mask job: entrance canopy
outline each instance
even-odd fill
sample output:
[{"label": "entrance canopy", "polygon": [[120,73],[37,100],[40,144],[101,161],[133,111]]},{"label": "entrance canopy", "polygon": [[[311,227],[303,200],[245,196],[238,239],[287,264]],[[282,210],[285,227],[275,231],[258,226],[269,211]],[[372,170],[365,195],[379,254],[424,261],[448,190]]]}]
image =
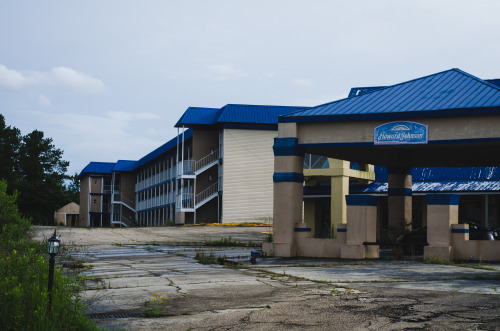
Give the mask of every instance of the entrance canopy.
[{"label": "entrance canopy", "polygon": [[354,96],[279,117],[280,131],[293,130],[296,134],[299,149],[303,152],[356,162],[403,168],[426,167],[461,167],[500,166],[500,93],[500,87],[471,75],[458,69],[451,69],[446,71],[391,86],[385,87]]}]

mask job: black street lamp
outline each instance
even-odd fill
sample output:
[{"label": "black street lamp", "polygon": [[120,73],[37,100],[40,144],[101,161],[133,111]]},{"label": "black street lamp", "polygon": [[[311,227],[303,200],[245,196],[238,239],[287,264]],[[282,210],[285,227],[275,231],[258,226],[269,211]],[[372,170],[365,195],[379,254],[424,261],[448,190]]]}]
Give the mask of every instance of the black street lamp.
[{"label": "black street lamp", "polygon": [[47,252],[50,256],[49,263],[49,274],[48,285],[49,307],[49,311],[52,311],[52,293],[54,273],[54,267],[55,261],[54,257],[59,253],[60,247],[60,240],[56,235],[56,230],[54,230],[54,233],[51,238],[48,239],[47,248]]}]

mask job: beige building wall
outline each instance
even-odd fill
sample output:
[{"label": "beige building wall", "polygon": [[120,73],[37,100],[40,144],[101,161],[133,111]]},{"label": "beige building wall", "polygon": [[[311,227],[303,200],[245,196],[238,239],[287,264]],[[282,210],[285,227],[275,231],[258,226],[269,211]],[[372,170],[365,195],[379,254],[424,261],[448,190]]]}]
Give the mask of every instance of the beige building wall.
[{"label": "beige building wall", "polygon": [[78,204],[74,202],[72,202],[57,210],[54,214],[54,219],[56,223],[56,224],[60,224],[64,225],[71,226],[72,215],[78,216],[80,212],[80,208]]},{"label": "beige building wall", "polygon": [[248,130],[224,129],[224,136],[223,153],[224,157],[223,166],[223,202],[222,219],[223,223],[232,222],[243,222],[253,220],[262,221],[271,219],[273,212],[273,188],[274,156],[272,147],[278,132],[270,130]]},{"label": "beige building wall", "polygon": [[129,200],[134,201],[135,199],[135,194],[136,174],[134,173],[122,173],[124,174],[120,174],[120,192],[123,196]]},{"label": "beige building wall", "polygon": [[86,177],[81,180],[80,189],[80,208],[79,227],[88,227],[89,223],[89,201],[90,177]]},{"label": "beige building wall", "polygon": [[[427,125],[429,130],[428,135],[429,141],[438,140],[473,139],[489,138],[498,136],[498,128],[500,124],[500,116],[495,115],[487,116],[482,115],[473,117],[475,116],[468,116],[447,118],[419,118],[417,122]],[[301,123],[298,125],[299,139],[299,144],[310,143],[332,143],[369,142],[373,142],[374,136],[374,128],[379,125],[393,121],[391,120],[373,120],[371,121],[329,122],[316,123]]]}]

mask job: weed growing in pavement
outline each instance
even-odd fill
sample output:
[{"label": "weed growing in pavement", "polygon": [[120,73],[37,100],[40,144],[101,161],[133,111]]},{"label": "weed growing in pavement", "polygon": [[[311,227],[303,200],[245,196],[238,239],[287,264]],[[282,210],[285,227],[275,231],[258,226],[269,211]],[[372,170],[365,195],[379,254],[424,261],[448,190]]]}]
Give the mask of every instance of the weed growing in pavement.
[{"label": "weed growing in pavement", "polygon": [[206,240],[205,242],[205,246],[221,246],[226,247],[230,246],[243,247],[259,247],[262,245],[259,243],[254,243],[250,242],[246,243],[241,242],[232,240],[231,237],[223,237],[219,240]]},{"label": "weed growing in pavement", "polygon": [[432,257],[424,260],[425,263],[434,264],[450,265],[460,267],[476,269],[485,270],[495,271],[496,269],[492,267],[485,266],[480,264],[474,265],[476,264],[467,264],[457,263],[453,261],[447,260],[442,259],[437,257]]},{"label": "weed growing in pavement", "polygon": [[214,252],[210,252],[210,254],[208,255],[203,252],[205,251],[197,251],[195,257],[196,260],[203,264],[217,264],[217,259],[213,253]]},{"label": "weed growing in pavement", "polygon": [[434,257],[425,258],[427,259],[423,260],[427,263],[432,264],[452,265],[454,264],[452,261],[443,259],[436,256],[432,256]]},{"label": "weed growing in pavement", "polygon": [[164,316],[167,314],[163,313],[162,309],[168,297],[164,296],[160,293],[153,292],[153,296],[150,299],[146,300],[146,305],[150,306],[151,308],[145,311],[145,316],[150,317],[159,317]]},{"label": "weed growing in pavement", "polygon": [[500,274],[496,274],[490,275],[491,274],[487,274],[485,275],[477,275],[471,276],[467,275],[463,275],[451,278],[452,279],[474,280],[500,280]]}]

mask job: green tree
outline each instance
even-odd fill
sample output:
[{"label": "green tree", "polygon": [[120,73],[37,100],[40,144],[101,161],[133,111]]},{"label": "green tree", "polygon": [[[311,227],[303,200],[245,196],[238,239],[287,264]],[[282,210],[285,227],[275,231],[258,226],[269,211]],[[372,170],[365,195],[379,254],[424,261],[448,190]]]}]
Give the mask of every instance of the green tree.
[{"label": "green tree", "polygon": [[21,143],[21,132],[17,129],[6,125],[4,116],[0,113],[0,179],[4,179],[10,183],[12,183],[18,180],[18,170],[19,150]]},{"label": "green tree", "polygon": [[69,162],[62,160],[63,151],[54,147],[51,138],[45,138],[43,132],[36,130],[24,136],[19,151],[19,172],[22,180],[16,185],[20,193],[18,201],[19,208],[23,212],[25,216],[32,218],[35,223],[42,224],[51,224],[53,220],[53,215],[54,211],[69,202],[63,183],[67,176],[65,175]]},{"label": "green tree", "polygon": [[78,177],[78,173],[76,173],[72,176],[70,176],[66,179],[71,181],[69,183],[66,187],[67,195],[70,202],[74,202],[79,204],[80,200],[80,181]]},{"label": "green tree", "polygon": [[[19,129],[6,125],[4,116],[0,114],[0,179],[6,179],[10,194],[18,190],[18,206],[21,213],[25,216],[32,219],[36,224],[52,224],[54,211],[72,201],[79,202],[79,187],[76,182],[76,177],[66,175],[69,162],[62,159],[63,151],[55,147],[51,138],[45,138],[43,132],[36,130],[22,137]],[[67,179],[71,179],[70,183],[67,188],[63,182]]]},{"label": "green tree", "polygon": [[29,229],[31,225],[29,220],[23,217],[20,213],[16,204],[17,196],[17,192],[15,192],[11,195],[8,194],[7,189],[7,182],[4,180],[0,180],[0,245],[1,257],[4,258],[10,254],[12,248],[21,246],[21,243],[27,240]]}]

